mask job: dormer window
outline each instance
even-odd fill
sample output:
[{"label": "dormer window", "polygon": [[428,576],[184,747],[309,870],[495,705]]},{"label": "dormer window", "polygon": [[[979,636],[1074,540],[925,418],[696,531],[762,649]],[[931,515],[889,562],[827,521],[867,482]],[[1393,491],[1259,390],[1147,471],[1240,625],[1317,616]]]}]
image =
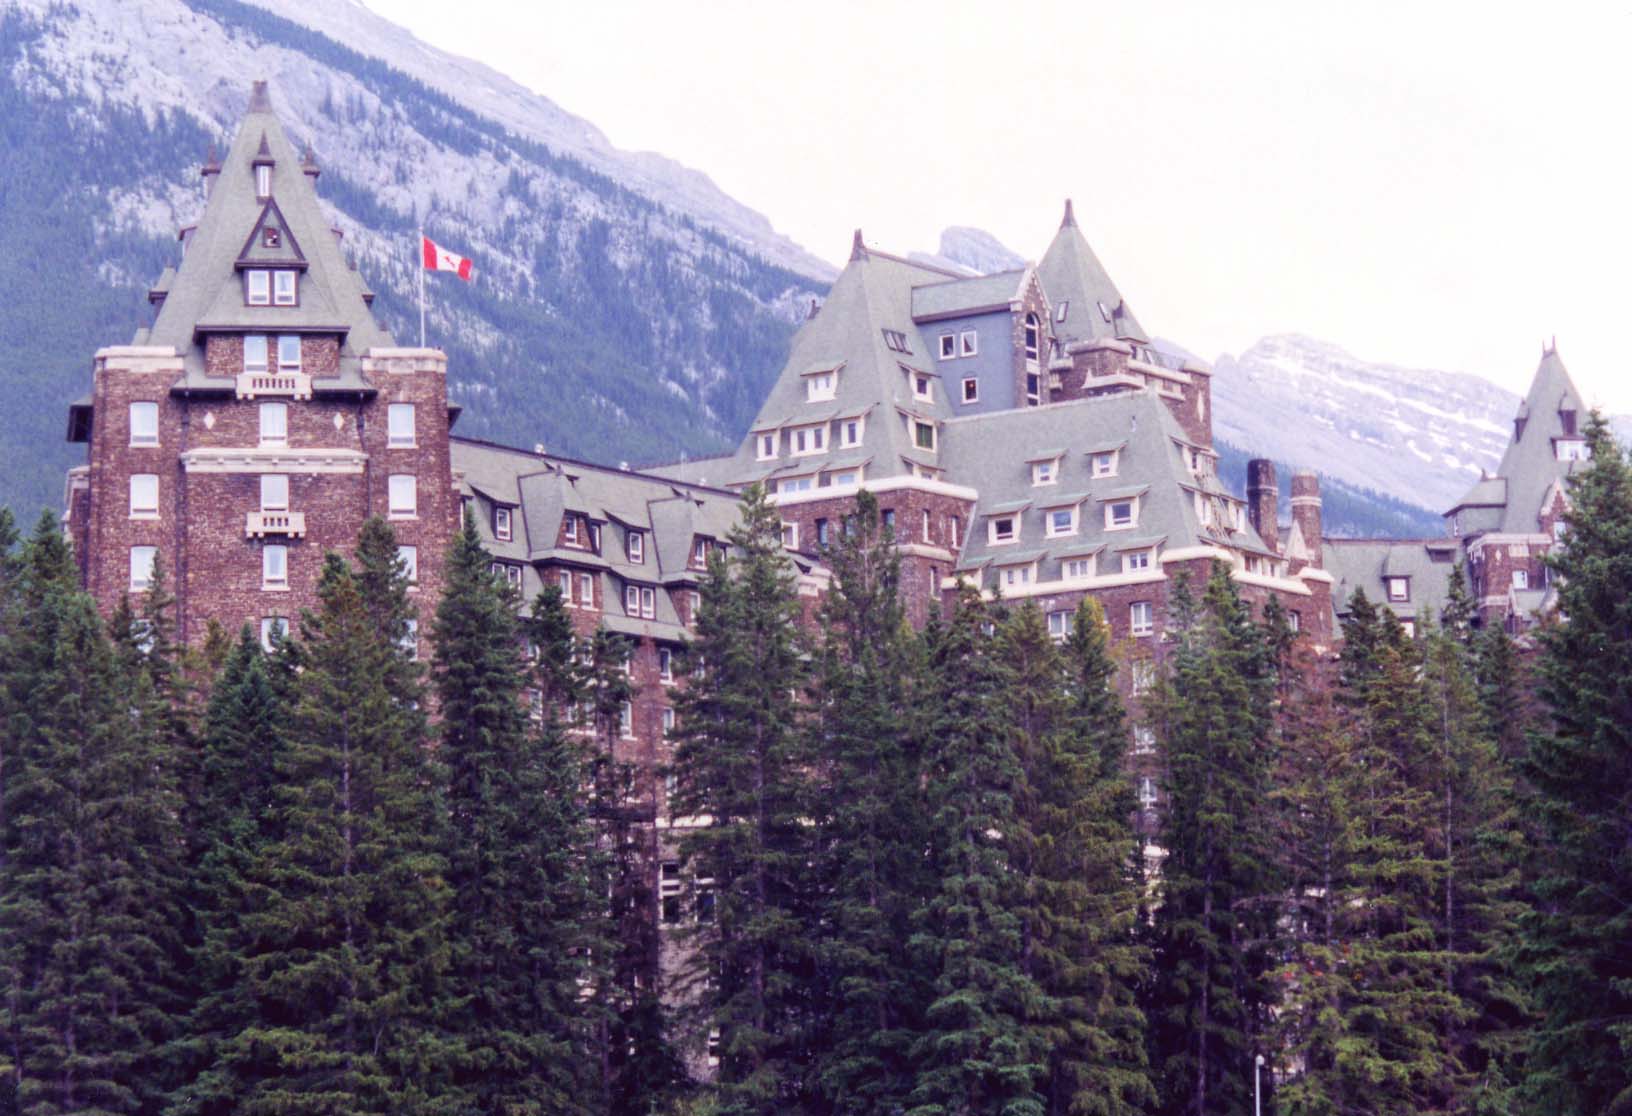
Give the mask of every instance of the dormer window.
[{"label": "dormer window", "polygon": [[777,455],[777,443],[778,435],[775,431],[760,433],[757,437],[757,460],[763,460],[774,459]]},{"label": "dormer window", "polygon": [[836,372],[829,371],[807,377],[806,381],[807,391],[807,401],[825,401],[834,399],[836,394]]},{"label": "dormer window", "polygon": [[1058,323],[1064,323],[1067,319],[1069,304],[1069,300],[1064,300],[1056,307],[1054,320]]},{"label": "dormer window", "polygon": [[1017,517],[1013,515],[1006,515],[992,518],[989,522],[989,543],[993,545],[1003,545],[1015,542],[1017,538],[1018,524]]},{"label": "dormer window", "polygon": [[841,446],[848,448],[859,446],[862,440],[863,420],[858,418],[845,420],[840,423],[840,430]]},{"label": "dormer window", "polygon": [[630,531],[627,536],[626,543],[626,556],[631,563],[644,564],[644,533],[639,531]]},{"label": "dormer window", "polygon": [[246,304],[252,306],[271,304],[271,272],[265,269],[248,269],[244,272],[245,280],[245,294]]},{"label": "dormer window", "polygon": [[892,351],[904,354],[910,355],[911,350],[908,344],[906,335],[903,331],[885,328],[881,331],[886,346]]},{"label": "dormer window", "polygon": [[1132,573],[1145,571],[1151,568],[1152,550],[1135,550],[1124,552],[1121,557],[1122,573]]},{"label": "dormer window", "polygon": [[1118,453],[1114,451],[1099,452],[1092,454],[1092,477],[1097,478],[1113,477],[1117,475]]},{"label": "dormer window", "polygon": [[1107,530],[1115,530],[1132,528],[1136,525],[1138,503],[1137,498],[1110,501],[1105,506],[1105,526]]},{"label": "dormer window", "polygon": [[924,373],[910,372],[913,394],[916,399],[926,401],[932,401],[933,397],[932,384],[930,377]]},{"label": "dormer window", "polygon": [[705,567],[707,563],[708,542],[705,538],[697,537],[694,541],[691,556],[691,565],[698,567]]},{"label": "dormer window", "polygon": [[1056,484],[1058,480],[1058,458],[1034,461],[1031,466],[1032,472],[1032,484],[1036,486]]},{"label": "dormer window", "polygon": [[1558,439],[1555,444],[1556,456],[1558,461],[1578,461],[1587,460],[1590,455],[1585,440],[1569,439]]},{"label": "dormer window", "polygon": [[1385,579],[1385,584],[1387,599],[1391,602],[1407,602],[1410,598],[1410,579],[1406,577],[1390,577]]},{"label": "dormer window", "polygon": [[1071,506],[1051,509],[1046,512],[1045,525],[1045,536],[1051,538],[1063,537],[1078,534],[1078,509],[1076,505]]},{"label": "dormer window", "polygon": [[932,423],[916,420],[913,424],[913,432],[914,444],[918,449],[935,453],[937,446],[936,426]]},{"label": "dormer window", "polygon": [[510,541],[513,537],[512,510],[506,507],[494,507],[493,512],[493,531],[496,539],[502,541]]},{"label": "dormer window", "polygon": [[273,272],[274,288],[273,304],[281,306],[292,306],[297,304],[297,272],[289,269],[281,269]]},{"label": "dormer window", "polygon": [[799,428],[792,431],[792,451],[795,456],[800,455],[818,453],[826,450],[826,440],[827,426],[823,425]]},{"label": "dormer window", "polygon": [[272,165],[263,163],[255,166],[256,195],[258,199],[266,199],[271,197],[271,179]]},{"label": "dormer window", "polygon": [[567,515],[563,521],[563,539],[566,543],[576,546],[580,543],[579,524],[578,517],[574,515]]}]

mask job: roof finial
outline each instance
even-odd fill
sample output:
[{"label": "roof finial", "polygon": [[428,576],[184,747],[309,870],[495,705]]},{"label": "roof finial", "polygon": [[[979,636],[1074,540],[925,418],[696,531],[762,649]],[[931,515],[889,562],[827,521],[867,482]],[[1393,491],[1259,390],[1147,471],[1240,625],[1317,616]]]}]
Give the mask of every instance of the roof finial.
[{"label": "roof finial", "polygon": [[302,169],[305,174],[315,179],[321,173],[315,158],[315,152],[309,139],[302,159]]},{"label": "roof finial", "polygon": [[220,173],[221,166],[216,145],[212,142],[208,145],[205,159],[200,169],[200,175],[206,177]]},{"label": "roof finial", "polygon": [[268,82],[264,80],[255,80],[253,84],[248,109],[249,113],[270,113],[272,109],[268,88]]},{"label": "roof finial", "polygon": [[868,254],[863,242],[862,230],[857,228],[854,233],[852,248],[850,258],[851,262],[868,259]]},{"label": "roof finial", "polygon": [[1064,213],[1061,224],[1061,228],[1076,227],[1073,204],[1072,200],[1068,197],[1065,201]]}]

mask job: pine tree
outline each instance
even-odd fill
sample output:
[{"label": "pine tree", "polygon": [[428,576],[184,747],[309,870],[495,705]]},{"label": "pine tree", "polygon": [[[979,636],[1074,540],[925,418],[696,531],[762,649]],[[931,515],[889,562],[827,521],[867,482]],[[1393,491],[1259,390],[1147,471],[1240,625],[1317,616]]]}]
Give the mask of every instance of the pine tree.
[{"label": "pine tree", "polygon": [[591,1047],[592,1023],[580,982],[592,979],[587,961],[604,949],[593,833],[580,801],[579,760],[554,715],[541,719],[541,733],[531,731],[524,703],[522,645],[509,589],[492,574],[472,516],[468,514],[445,562],[446,589],[437,609],[433,674],[441,717],[439,753],[448,773],[448,878],[451,894],[449,983],[458,991],[447,1021],[466,1047],[459,1084],[472,1110],[517,1116],[602,1112],[599,1058]]},{"label": "pine tree", "polygon": [[303,616],[297,699],[283,752],[278,758],[272,823],[274,834],[246,868],[249,906],[239,920],[233,959],[250,998],[251,1019],[220,1044],[211,1073],[244,1114],[423,1113],[449,1110],[449,1065],[456,1053],[437,1023],[445,1008],[447,888],[440,855],[443,814],[424,738],[415,668],[404,639],[407,618],[363,596],[362,579],[338,555],[328,555],[319,581],[320,612]]},{"label": "pine tree", "polygon": [[703,670],[679,696],[674,814],[709,819],[683,835],[680,848],[694,878],[713,879],[714,915],[688,936],[687,986],[682,990],[701,1008],[702,1027],[718,1033],[718,1102],[721,1113],[777,1112],[808,1091],[809,986],[816,947],[811,938],[809,872],[815,850],[809,821],[814,807],[796,697],[806,682],[792,572],[782,548],[780,517],[756,486],[744,495],[740,521],[729,534],[730,559],[713,558],[704,584],[691,655]]},{"label": "pine tree", "polygon": [[1532,734],[1525,772],[1533,791],[1527,805],[1540,816],[1544,837],[1535,868],[1535,907],[1524,916],[1521,959],[1540,1015],[1527,1068],[1526,1094],[1535,1111],[1575,1114],[1632,1112],[1632,840],[1632,571],[1632,464],[1596,411],[1585,428],[1593,460],[1571,479],[1566,534],[1552,556],[1562,621],[1543,631],[1540,687],[1552,725]]},{"label": "pine tree", "polygon": [[822,626],[809,730],[822,781],[818,822],[820,853],[813,879],[819,894],[821,1024],[816,1042],[820,1085],[834,1113],[898,1113],[912,1085],[909,1045],[925,995],[905,949],[915,898],[928,887],[923,856],[926,841],[914,736],[908,716],[916,701],[913,643],[899,597],[900,559],[882,527],[875,497],[860,492],[850,528],[827,555],[834,579],[820,616]]},{"label": "pine tree", "polygon": [[1030,843],[1022,815],[1025,775],[1004,716],[1013,676],[994,647],[992,610],[965,584],[947,623],[930,625],[925,797],[929,807],[930,864],[936,883],[922,904],[912,945],[930,983],[931,997],[913,1052],[916,1079],[908,1112],[914,1116],[987,1113],[1014,1116],[1041,1116],[1044,1110],[1039,1088],[1047,1071],[1047,1050],[1027,1021],[1042,1008],[1042,996],[1026,965],[1023,919],[1026,886],[1016,863],[1029,855]]},{"label": "pine tree", "polygon": [[1156,971],[1149,1011],[1153,1065],[1164,1113],[1238,1112],[1251,1102],[1250,1067],[1257,1052],[1271,995],[1267,977],[1276,877],[1272,862],[1266,810],[1274,761],[1270,725],[1275,680],[1267,644],[1240,599],[1225,565],[1215,565],[1198,609],[1187,584],[1177,583],[1170,597],[1171,673],[1152,703],[1168,769],[1167,802],[1159,842],[1166,852],[1153,931]]}]

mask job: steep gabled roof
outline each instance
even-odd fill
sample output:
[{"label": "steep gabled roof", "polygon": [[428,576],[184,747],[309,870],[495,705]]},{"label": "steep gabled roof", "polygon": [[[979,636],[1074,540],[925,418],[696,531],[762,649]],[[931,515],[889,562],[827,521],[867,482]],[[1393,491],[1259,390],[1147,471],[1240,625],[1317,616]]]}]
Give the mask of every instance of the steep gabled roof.
[{"label": "steep gabled roof", "polygon": [[[375,321],[366,302],[364,284],[345,259],[316,194],[314,181],[272,110],[264,83],[256,83],[246,115],[213,183],[202,217],[186,239],[183,259],[163,287],[165,295],[154,326],[137,334],[141,344],[173,346],[184,358],[183,388],[205,386],[200,330],[330,331],[342,333],[341,380],[361,386],[356,358],[367,349],[394,343]],[[270,220],[283,233],[273,258],[304,269],[299,281],[299,305],[293,307],[245,306],[239,269],[246,253],[273,251],[256,245],[259,231]],[[271,160],[271,202],[256,195],[255,163]]]},{"label": "steep gabled roof", "polygon": [[[1586,463],[1558,460],[1556,441],[1561,438],[1581,439],[1587,415],[1582,400],[1555,348],[1546,348],[1519,412],[1525,421],[1510,441],[1496,472],[1506,482],[1505,508],[1499,529],[1505,533],[1536,533],[1540,528],[1537,518],[1545,498],[1555,483]],[[1572,414],[1575,431],[1566,434],[1563,413]]]},{"label": "steep gabled roof", "polygon": [[1037,269],[1051,305],[1057,308],[1066,303],[1066,316],[1062,322],[1057,316],[1052,329],[1062,345],[1077,341],[1116,338],[1132,339],[1148,345],[1149,339],[1078,227],[1068,199],[1063,221]]}]

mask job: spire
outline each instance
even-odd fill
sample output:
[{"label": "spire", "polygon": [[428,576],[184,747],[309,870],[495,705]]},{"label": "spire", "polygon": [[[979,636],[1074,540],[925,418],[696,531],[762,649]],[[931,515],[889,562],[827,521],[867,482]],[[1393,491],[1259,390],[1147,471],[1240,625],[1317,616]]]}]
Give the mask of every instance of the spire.
[{"label": "spire", "polygon": [[1065,201],[1064,212],[1060,229],[1077,227],[1072,200],[1068,197]]},{"label": "spire", "polygon": [[263,80],[253,81],[247,112],[251,114],[258,113],[272,113],[272,108],[267,81]]},{"label": "spire", "polygon": [[862,229],[855,229],[850,260],[851,262],[865,260],[869,257],[863,242]]}]

